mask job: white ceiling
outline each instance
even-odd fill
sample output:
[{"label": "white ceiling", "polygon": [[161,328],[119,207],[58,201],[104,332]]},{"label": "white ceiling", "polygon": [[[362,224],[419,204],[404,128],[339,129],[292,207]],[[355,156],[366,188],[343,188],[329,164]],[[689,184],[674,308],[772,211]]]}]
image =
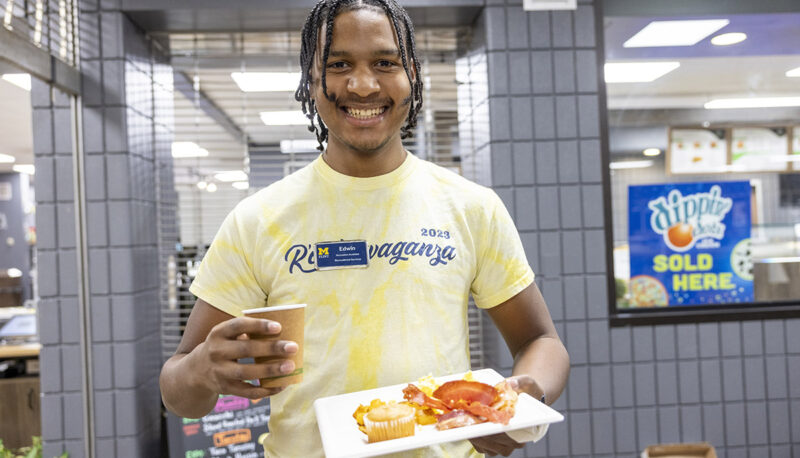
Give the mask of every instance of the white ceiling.
[{"label": "white ceiling", "polygon": [[608,105],[609,109],[668,109],[685,108],[703,109],[704,103],[716,98],[767,96],[800,96],[800,78],[792,78],[784,76],[787,71],[800,66],[800,50],[796,56],[757,56],[667,59],[680,62],[680,67],[650,83],[616,83],[607,85]]},{"label": "white ceiling", "polygon": [[[33,164],[33,142],[31,101],[29,92],[0,78],[0,153],[15,156],[17,164]],[[13,164],[0,163],[0,173],[12,171]]]},{"label": "white ceiling", "polygon": [[[212,101],[255,143],[275,144],[284,139],[314,139],[304,126],[282,127],[267,127],[260,121],[259,112],[264,111],[299,109],[299,103],[295,101],[291,92],[271,93],[242,93],[230,77],[232,71],[298,71],[299,46],[296,33],[270,33],[224,34],[174,34],[169,36],[176,71],[182,71],[190,77],[199,76],[201,91]],[[713,98],[800,94],[800,78],[787,78],[785,71],[800,66],[800,51],[796,55],[670,58],[681,62],[680,68],[651,83],[611,84],[607,86],[609,109],[649,110],[670,109],[701,109],[703,104]],[[175,100],[176,141],[194,141],[210,151],[209,158],[177,160],[177,166],[201,174],[244,167],[246,150],[243,139],[233,137],[184,96],[176,91]],[[425,94],[427,106],[437,106],[456,111],[456,88],[452,66],[458,36],[452,29],[419,31],[417,45],[430,56],[426,71],[435,90]],[[30,93],[0,79],[0,152],[14,155],[19,163],[32,163],[32,141]],[[0,164],[0,171],[10,170],[12,165]]]}]

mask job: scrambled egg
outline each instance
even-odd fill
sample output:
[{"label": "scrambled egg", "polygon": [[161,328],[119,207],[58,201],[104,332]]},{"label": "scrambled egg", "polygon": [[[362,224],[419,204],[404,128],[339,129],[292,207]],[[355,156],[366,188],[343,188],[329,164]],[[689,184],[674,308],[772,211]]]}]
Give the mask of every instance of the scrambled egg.
[{"label": "scrambled egg", "polygon": [[433,396],[433,392],[440,386],[430,374],[420,378],[416,384],[419,389],[428,396],[431,397]]}]

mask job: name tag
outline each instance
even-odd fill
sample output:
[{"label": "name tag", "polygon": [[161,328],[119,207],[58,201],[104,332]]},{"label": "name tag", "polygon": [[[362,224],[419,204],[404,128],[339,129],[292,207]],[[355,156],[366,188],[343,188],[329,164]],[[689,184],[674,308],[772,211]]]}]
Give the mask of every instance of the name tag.
[{"label": "name tag", "polygon": [[355,241],[320,242],[315,244],[316,252],[316,262],[318,270],[325,270],[349,268],[364,268],[368,267],[368,250],[366,240],[354,240]]}]

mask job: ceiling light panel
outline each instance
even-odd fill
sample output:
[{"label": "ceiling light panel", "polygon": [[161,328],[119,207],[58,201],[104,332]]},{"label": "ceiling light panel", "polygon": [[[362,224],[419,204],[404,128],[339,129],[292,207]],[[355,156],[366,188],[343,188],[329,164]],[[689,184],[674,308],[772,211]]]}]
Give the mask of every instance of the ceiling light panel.
[{"label": "ceiling light panel", "polygon": [[311,123],[302,111],[271,111],[269,112],[261,112],[260,116],[263,123],[268,126],[307,125]]},{"label": "ceiling light panel", "polygon": [[292,153],[316,153],[319,143],[317,140],[280,140],[280,147],[281,153],[287,154]]},{"label": "ceiling light panel", "polygon": [[219,181],[223,182],[227,182],[248,181],[248,175],[244,172],[240,170],[235,170],[231,171],[223,171],[214,173],[214,178]]},{"label": "ceiling light panel", "polygon": [[729,24],[728,19],[715,19],[713,20],[655,21],[650,23],[625,42],[623,46],[627,48],[650,47],[687,46],[692,46]]},{"label": "ceiling light panel", "polygon": [[210,153],[204,148],[202,148],[194,142],[172,142],[172,154],[173,158],[207,157]]},{"label": "ceiling light panel", "polygon": [[606,63],[604,67],[606,83],[626,83],[651,82],[680,67],[680,62],[614,62],[610,63]]},{"label": "ceiling light panel", "polygon": [[636,161],[625,161],[611,162],[608,166],[612,169],[631,169],[646,168],[652,166],[655,162],[652,160],[640,160]]},{"label": "ceiling light panel", "polygon": [[234,72],[230,74],[232,78],[243,92],[294,92],[298,87],[301,76],[301,72]]},{"label": "ceiling light panel", "polygon": [[25,173],[29,175],[34,175],[35,173],[35,169],[34,165],[30,164],[16,164],[11,168],[16,172],[21,173]]},{"label": "ceiling light panel", "polygon": [[11,74],[3,74],[2,79],[10,83],[27,91],[31,91],[31,75],[24,73],[15,74],[17,73],[13,73]]},{"label": "ceiling light panel", "polygon": [[13,156],[9,155],[0,153],[0,163],[14,163],[17,159]]},{"label": "ceiling light panel", "polygon": [[796,107],[800,106],[800,97],[753,97],[751,98],[736,98],[714,99],[704,104],[704,108],[709,109],[726,109],[749,108],[764,108],[787,107]]},{"label": "ceiling light panel", "polygon": [[800,67],[798,67],[791,70],[787,71],[785,75],[788,77],[800,77]]}]

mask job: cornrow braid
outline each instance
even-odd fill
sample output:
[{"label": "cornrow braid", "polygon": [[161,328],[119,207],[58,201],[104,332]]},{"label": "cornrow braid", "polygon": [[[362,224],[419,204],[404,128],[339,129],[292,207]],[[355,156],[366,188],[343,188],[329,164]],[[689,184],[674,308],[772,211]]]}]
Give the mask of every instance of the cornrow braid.
[{"label": "cornrow braid", "polygon": [[[325,148],[323,144],[328,138],[328,130],[318,112],[310,92],[313,83],[312,70],[321,28],[324,22],[326,29],[322,53],[321,82],[324,96],[330,100],[334,98],[327,93],[326,68],[325,64],[329,56],[335,17],[343,12],[367,8],[379,9],[385,13],[393,25],[399,46],[403,67],[411,85],[411,92],[407,101],[410,105],[406,123],[401,129],[401,138],[405,139],[411,136],[417,124],[417,118],[422,106],[422,94],[423,88],[420,59],[417,59],[413,25],[406,11],[394,0],[320,0],[308,15],[302,30],[300,61],[301,67],[301,80],[294,98],[301,103],[303,112],[310,120],[309,131],[315,133],[319,145],[317,149],[321,151]],[[412,79],[412,72],[409,66],[409,58],[413,64],[413,72],[417,77]]]},{"label": "cornrow braid", "polygon": [[[420,111],[422,104],[422,95],[423,85],[421,77],[421,67],[420,60],[416,58],[416,48],[414,34],[414,29],[409,16],[404,13],[403,19],[407,34],[408,47],[412,50],[413,56],[412,62],[413,62],[415,73],[417,76],[418,84],[412,84],[412,97],[407,124],[401,128],[401,138],[408,138],[413,134],[412,129],[417,125],[417,117]],[[404,58],[404,66],[406,66],[406,62]],[[405,72],[409,73],[407,67]],[[417,105],[413,102],[417,100]]]}]

